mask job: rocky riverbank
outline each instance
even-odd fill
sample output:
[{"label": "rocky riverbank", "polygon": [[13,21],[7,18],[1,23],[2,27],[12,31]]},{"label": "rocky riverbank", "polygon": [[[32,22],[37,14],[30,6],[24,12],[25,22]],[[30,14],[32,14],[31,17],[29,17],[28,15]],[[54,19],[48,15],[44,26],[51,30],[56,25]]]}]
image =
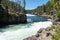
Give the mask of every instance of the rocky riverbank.
[{"label": "rocky riverbank", "polygon": [[53,29],[51,30],[50,28],[46,28],[45,30],[45,28],[41,28],[37,33],[37,34],[32,36],[25,39],[23,40],[52,40],[52,38],[51,33],[52,35],[55,34],[55,30]]},{"label": "rocky riverbank", "polygon": [[39,30],[38,31],[35,35],[33,35],[30,37],[23,39],[26,40],[52,40],[52,35],[53,35],[57,32],[55,30],[58,25],[60,25],[60,22],[54,21],[55,22],[51,22],[53,23],[51,27],[46,28],[42,28]]},{"label": "rocky riverbank", "polygon": [[56,29],[60,24],[60,22],[56,22],[56,20],[54,24],[53,22],[53,25],[51,27],[45,28],[41,28],[36,34],[31,36],[31,37],[26,38],[23,40],[52,40],[53,35],[52,37],[52,35],[56,34]]}]

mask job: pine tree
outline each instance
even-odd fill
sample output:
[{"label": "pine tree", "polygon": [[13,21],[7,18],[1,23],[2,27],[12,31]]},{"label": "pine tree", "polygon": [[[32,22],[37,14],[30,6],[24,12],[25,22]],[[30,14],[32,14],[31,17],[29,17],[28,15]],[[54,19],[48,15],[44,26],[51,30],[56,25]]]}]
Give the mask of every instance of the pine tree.
[{"label": "pine tree", "polygon": [[25,0],[23,0],[23,9],[24,7],[23,11],[25,15],[26,13],[25,8],[26,4]]}]

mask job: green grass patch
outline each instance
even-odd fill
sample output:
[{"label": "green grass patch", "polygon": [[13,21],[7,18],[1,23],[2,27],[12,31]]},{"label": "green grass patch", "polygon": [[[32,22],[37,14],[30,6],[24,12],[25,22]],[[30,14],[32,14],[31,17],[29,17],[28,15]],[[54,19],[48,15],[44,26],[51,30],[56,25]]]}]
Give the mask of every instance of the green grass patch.
[{"label": "green grass patch", "polygon": [[55,32],[57,32],[53,35],[50,36],[52,36],[52,40],[60,40],[60,26],[58,26],[55,28]]}]

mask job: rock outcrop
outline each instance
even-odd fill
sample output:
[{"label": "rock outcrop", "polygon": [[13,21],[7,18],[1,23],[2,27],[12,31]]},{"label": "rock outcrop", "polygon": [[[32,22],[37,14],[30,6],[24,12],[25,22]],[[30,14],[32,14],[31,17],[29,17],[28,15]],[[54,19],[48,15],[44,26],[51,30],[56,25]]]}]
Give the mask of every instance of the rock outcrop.
[{"label": "rock outcrop", "polygon": [[56,33],[54,31],[49,29],[50,28],[43,29],[45,28],[43,28],[39,30],[36,35],[34,35],[23,40],[52,40],[52,36],[50,34],[54,35],[52,34]]},{"label": "rock outcrop", "polygon": [[14,14],[13,15],[9,15],[8,23],[9,22],[11,24],[23,23],[27,23],[27,19],[26,15],[18,14],[19,15],[15,14],[17,15]]},{"label": "rock outcrop", "polygon": [[26,23],[27,22],[27,18],[25,14],[14,13],[14,14],[11,13],[10,15],[8,12],[8,8],[6,11],[2,6],[1,4],[0,6],[0,26],[3,25],[15,24],[22,23]]}]

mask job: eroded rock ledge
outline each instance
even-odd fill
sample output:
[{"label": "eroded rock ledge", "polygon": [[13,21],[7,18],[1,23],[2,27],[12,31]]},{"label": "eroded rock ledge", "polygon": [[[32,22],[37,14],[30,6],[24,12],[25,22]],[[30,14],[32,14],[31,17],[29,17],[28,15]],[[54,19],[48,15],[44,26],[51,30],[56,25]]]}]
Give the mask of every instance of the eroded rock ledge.
[{"label": "eroded rock ledge", "polygon": [[4,25],[15,24],[22,23],[26,23],[27,22],[27,18],[25,14],[14,13],[10,13],[9,15],[8,8],[6,11],[2,6],[1,4],[0,6],[0,25]]}]

